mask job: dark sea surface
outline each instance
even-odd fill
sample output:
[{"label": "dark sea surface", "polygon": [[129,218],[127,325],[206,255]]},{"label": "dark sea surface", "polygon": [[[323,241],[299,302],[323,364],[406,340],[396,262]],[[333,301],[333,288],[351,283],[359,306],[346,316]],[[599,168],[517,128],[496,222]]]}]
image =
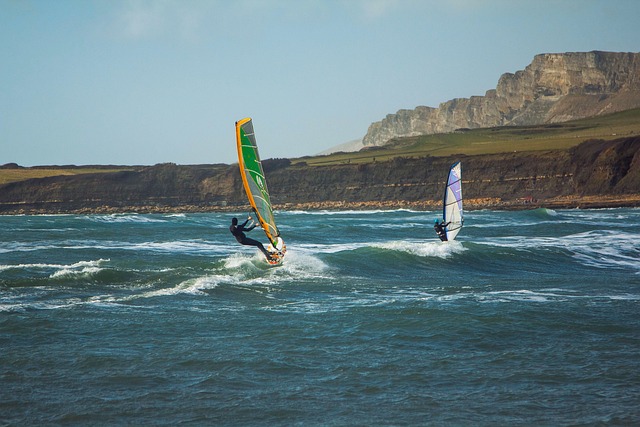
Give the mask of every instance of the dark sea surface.
[{"label": "dark sea surface", "polygon": [[[552,210],[543,209],[519,212],[469,211],[457,242],[439,243],[432,228],[437,212],[395,211],[341,212],[275,212],[288,249],[284,265],[270,268],[254,248],[239,246],[227,230],[232,214],[0,216],[0,425],[384,425],[552,426],[640,425],[640,209]],[[267,241],[258,228],[249,236]]]}]

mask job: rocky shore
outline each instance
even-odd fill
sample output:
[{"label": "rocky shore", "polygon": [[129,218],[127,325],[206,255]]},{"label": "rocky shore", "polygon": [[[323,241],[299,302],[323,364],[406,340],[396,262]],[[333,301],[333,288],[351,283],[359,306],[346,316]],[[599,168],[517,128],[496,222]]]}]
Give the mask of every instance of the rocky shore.
[{"label": "rocky shore", "polygon": [[[640,207],[640,194],[636,195],[612,196],[561,197],[542,200],[523,200],[507,201],[497,198],[464,199],[464,210],[481,210],[485,209],[500,210],[524,210],[541,208],[560,209],[587,209],[629,207]],[[384,210],[405,209],[430,211],[442,209],[442,203],[431,201],[398,201],[376,202],[353,202],[342,201],[338,202],[325,202],[277,205],[276,209],[287,210],[370,210],[379,209]]]},{"label": "rocky shore", "polygon": [[[280,160],[264,162],[273,204],[278,210],[323,210],[396,209],[441,210],[446,170],[455,161],[461,161],[463,166],[463,190],[466,210],[483,209],[507,210],[545,208],[585,208],[640,207],[640,137],[630,137],[611,141],[589,140],[571,149],[539,152],[520,152],[471,156],[406,158],[398,157],[382,162],[325,166],[309,166]],[[211,165],[183,166],[172,164],[164,164],[135,170],[33,179],[0,185],[0,214],[47,214],[217,212],[240,212],[250,210],[236,165]]]},{"label": "rocky shore", "polygon": [[[488,209],[495,210],[529,210],[541,208],[554,209],[592,209],[630,207],[640,207],[640,194],[634,195],[608,196],[568,196],[552,198],[541,200],[504,200],[496,198],[465,199],[464,206],[467,211]],[[247,212],[251,210],[249,204],[232,206],[204,206],[192,205],[170,206],[132,206],[124,207],[102,206],[91,208],[84,208],[59,210],[43,209],[14,209],[8,214],[15,215],[63,214],[124,214],[128,213],[143,214],[201,213],[212,212]],[[275,210],[292,211],[313,211],[376,210],[390,210],[403,209],[431,211],[442,209],[442,204],[435,201],[417,201],[398,200],[394,201],[370,201],[366,202],[340,201],[334,201],[278,204],[274,205]]]}]

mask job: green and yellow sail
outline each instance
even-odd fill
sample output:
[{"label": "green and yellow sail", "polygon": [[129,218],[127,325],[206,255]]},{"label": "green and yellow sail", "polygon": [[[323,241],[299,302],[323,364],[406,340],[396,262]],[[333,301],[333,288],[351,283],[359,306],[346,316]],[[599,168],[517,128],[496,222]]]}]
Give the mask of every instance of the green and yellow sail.
[{"label": "green and yellow sail", "polygon": [[236,122],[236,134],[239,165],[243,183],[249,201],[257,217],[259,222],[272,245],[277,247],[277,238],[281,235],[276,225],[267,185],[256,143],[255,135],[251,118],[245,118]]}]

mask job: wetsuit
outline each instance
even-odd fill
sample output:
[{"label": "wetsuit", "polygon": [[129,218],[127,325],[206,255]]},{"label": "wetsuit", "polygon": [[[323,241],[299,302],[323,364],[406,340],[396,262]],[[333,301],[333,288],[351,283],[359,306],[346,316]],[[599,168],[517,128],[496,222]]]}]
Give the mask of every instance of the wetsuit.
[{"label": "wetsuit", "polygon": [[441,240],[442,241],[446,241],[448,240],[446,234],[445,227],[449,225],[451,223],[450,222],[445,224],[444,222],[440,223],[441,222],[436,222],[434,226],[434,229]]},{"label": "wetsuit", "polygon": [[237,220],[234,218],[235,221],[232,221],[232,224],[229,229],[231,233],[241,245],[257,246],[264,254],[267,258],[271,257],[268,251],[264,247],[262,243],[256,240],[246,237],[244,231],[248,232],[254,229],[256,226],[255,224],[249,228],[245,228],[246,224],[250,221],[247,219],[242,225],[237,225]]}]

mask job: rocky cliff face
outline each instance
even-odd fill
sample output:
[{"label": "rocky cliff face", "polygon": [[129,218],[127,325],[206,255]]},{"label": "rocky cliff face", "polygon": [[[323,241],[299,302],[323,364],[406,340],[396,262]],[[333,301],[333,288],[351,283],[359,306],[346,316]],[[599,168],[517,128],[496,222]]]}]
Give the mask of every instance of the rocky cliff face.
[{"label": "rocky cliff face", "polygon": [[[289,161],[264,162],[273,203],[280,208],[293,209],[379,207],[408,207],[440,209],[447,169],[453,161],[462,160],[465,203],[466,208],[527,208],[536,203],[544,207],[608,206],[604,203],[613,196],[618,197],[612,206],[640,206],[640,136],[612,141],[591,140],[571,149],[545,152],[519,152],[476,156],[400,158],[382,162],[328,166],[291,165]],[[164,164],[133,171],[41,178],[0,185],[0,214],[32,213],[205,211],[212,210],[248,210],[246,198],[237,165],[199,166],[184,166]],[[584,204],[589,197],[591,205]]]},{"label": "rocky cliff face", "polygon": [[392,203],[400,201],[410,204],[416,202],[425,207],[441,207],[447,169],[455,161],[462,160],[464,196],[475,207],[516,207],[535,200],[545,205],[550,200],[564,197],[576,200],[586,197],[600,197],[604,199],[612,195],[637,195],[640,188],[640,136],[612,141],[589,140],[571,149],[542,152],[518,152],[475,156],[398,158],[383,162],[355,165],[347,164],[338,166],[305,168],[297,167],[283,169],[269,175],[273,202],[283,204],[325,202],[344,203],[351,202]]},{"label": "rocky cliff face", "polygon": [[402,110],[370,125],[367,133],[363,139],[364,146],[379,146],[396,137],[452,132],[457,129],[517,125],[530,125],[559,122],[611,113],[640,107],[640,53],[618,53],[594,51],[578,53],[544,54],[535,56],[531,64],[519,72],[503,74],[500,78],[496,89],[487,91],[485,95],[451,100],[441,104],[438,108],[420,106],[412,110]]}]

